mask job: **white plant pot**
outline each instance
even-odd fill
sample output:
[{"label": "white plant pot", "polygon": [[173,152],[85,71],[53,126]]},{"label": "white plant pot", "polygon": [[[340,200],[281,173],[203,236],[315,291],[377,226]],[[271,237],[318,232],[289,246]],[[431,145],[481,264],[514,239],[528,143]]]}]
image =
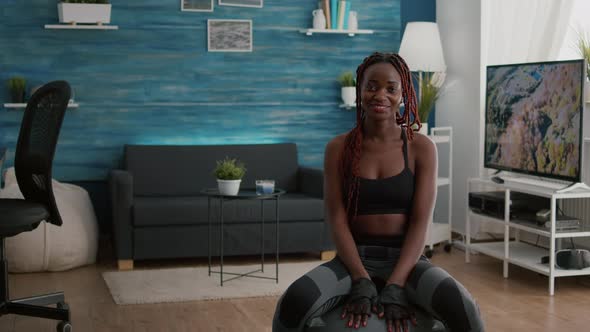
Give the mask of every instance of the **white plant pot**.
[{"label": "white plant pot", "polygon": [[590,102],[590,81],[586,80],[584,84],[584,102]]},{"label": "white plant pot", "polygon": [[238,194],[240,186],[241,180],[225,180],[217,179],[219,193],[223,195],[234,196]]},{"label": "white plant pot", "polygon": [[419,131],[418,132],[424,135],[428,135],[428,123],[422,123],[422,125]]},{"label": "white plant pot", "polygon": [[344,104],[349,105],[354,105],[356,101],[356,87],[352,86],[354,87],[342,87],[341,90],[341,97]]},{"label": "white plant pot", "polygon": [[58,3],[58,14],[60,23],[81,23],[106,24],[110,23],[111,9],[111,4],[91,4],[69,3]]}]

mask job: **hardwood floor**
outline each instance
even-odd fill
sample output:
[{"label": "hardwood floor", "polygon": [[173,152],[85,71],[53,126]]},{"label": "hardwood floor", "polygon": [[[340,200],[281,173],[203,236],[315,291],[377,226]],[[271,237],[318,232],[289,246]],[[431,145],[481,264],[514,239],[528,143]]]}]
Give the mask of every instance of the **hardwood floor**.
[{"label": "hardwood floor", "polygon": [[[10,275],[9,286],[12,298],[22,297],[63,290],[72,311],[72,323],[75,332],[112,331],[175,331],[269,331],[277,297],[220,301],[206,301],[168,304],[119,306],[114,303],[101,276],[101,272],[116,269],[116,260],[103,258],[98,264],[59,273],[39,273]],[[471,264],[464,264],[464,253],[455,249],[450,255],[437,246],[432,262],[447,270],[469,290],[479,303],[488,331],[587,331],[590,320],[590,279],[584,277],[556,279],[556,296],[547,296],[548,279],[536,273],[510,265],[510,279],[502,278],[502,262],[483,255],[474,255]],[[42,319],[8,315],[0,318],[0,332],[22,332],[55,331],[55,322]],[[138,262],[136,267],[202,264],[206,261],[190,261]],[[309,259],[309,256],[289,256],[284,261]]]}]

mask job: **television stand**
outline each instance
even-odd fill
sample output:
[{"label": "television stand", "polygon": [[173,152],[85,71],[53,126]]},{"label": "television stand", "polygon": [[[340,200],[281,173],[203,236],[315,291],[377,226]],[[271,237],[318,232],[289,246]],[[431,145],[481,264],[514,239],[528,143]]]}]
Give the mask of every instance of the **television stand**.
[{"label": "television stand", "polygon": [[574,182],[569,185],[563,188],[556,191],[558,193],[563,193],[571,191],[578,189],[586,191],[590,191],[590,186],[589,186],[584,183],[580,182]]},{"label": "television stand", "polygon": [[[590,226],[586,221],[573,229],[562,227],[559,203],[573,199],[590,199],[590,192],[584,184],[574,183],[564,188],[564,184],[559,184],[567,192],[558,192],[550,187],[539,185],[528,185],[523,182],[519,183],[515,182],[509,183],[507,176],[504,184],[494,182],[489,178],[468,178],[468,192],[479,192],[483,190],[501,192],[503,197],[495,202],[503,212],[503,216],[481,214],[467,206],[467,212],[465,230],[465,262],[470,263],[470,253],[475,252],[497,258],[503,262],[503,278],[509,278],[509,265],[517,265],[525,269],[530,270],[548,277],[548,295],[554,295],[555,289],[555,279],[561,277],[584,276],[590,276],[590,268],[575,270],[560,269],[556,265],[556,252],[562,248],[562,239],[581,238],[590,238]],[[517,193],[522,193],[530,195],[544,197],[549,199],[548,208],[550,212],[544,225],[538,225],[536,215],[540,210],[529,216],[525,214],[515,214],[518,204],[512,204],[518,201]],[[471,243],[473,221],[489,223],[504,226],[503,238],[488,242]],[[543,237],[548,240],[548,248],[540,246],[533,242],[521,241],[521,233]],[[545,256],[549,256],[549,264],[544,264],[540,259]],[[558,184],[547,181],[539,181],[545,184]],[[584,188],[584,190],[574,190],[578,188]]]},{"label": "television stand", "polygon": [[551,181],[549,180],[541,180],[533,178],[521,177],[507,177],[509,176],[501,178],[507,185],[524,186],[531,186],[545,188],[552,190],[555,190],[556,193],[563,193],[572,191],[578,189],[585,191],[590,191],[590,187],[583,183],[579,182],[575,182],[570,184]]}]

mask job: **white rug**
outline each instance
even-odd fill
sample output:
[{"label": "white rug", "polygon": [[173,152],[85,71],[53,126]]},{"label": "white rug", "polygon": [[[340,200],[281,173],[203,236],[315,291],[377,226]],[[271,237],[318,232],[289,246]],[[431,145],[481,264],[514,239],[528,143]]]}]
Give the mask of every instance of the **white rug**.
[{"label": "white rug", "polygon": [[[122,271],[104,272],[103,277],[116,304],[145,304],[169,302],[177,302],[237,298],[272,296],[281,295],[292,282],[323,262],[314,260],[313,262],[279,263],[279,284],[274,280],[244,277],[225,282],[221,288],[219,274],[213,273],[209,277],[207,266],[199,267]],[[224,272],[244,273],[260,268],[260,264],[255,265],[244,265],[234,266],[224,265]],[[259,273],[253,274],[271,277],[275,277],[275,263],[266,263],[265,268],[265,274]],[[224,281],[233,276],[224,274]],[[216,265],[211,269],[218,271],[220,266]]]}]

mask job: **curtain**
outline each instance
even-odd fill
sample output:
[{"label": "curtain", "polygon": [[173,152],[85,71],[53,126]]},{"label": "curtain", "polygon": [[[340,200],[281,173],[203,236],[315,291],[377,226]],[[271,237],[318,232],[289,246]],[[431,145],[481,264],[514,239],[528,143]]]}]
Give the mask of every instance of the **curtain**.
[{"label": "curtain", "polygon": [[482,0],[482,55],[483,65],[556,60],[563,45],[568,28],[575,0]]}]

